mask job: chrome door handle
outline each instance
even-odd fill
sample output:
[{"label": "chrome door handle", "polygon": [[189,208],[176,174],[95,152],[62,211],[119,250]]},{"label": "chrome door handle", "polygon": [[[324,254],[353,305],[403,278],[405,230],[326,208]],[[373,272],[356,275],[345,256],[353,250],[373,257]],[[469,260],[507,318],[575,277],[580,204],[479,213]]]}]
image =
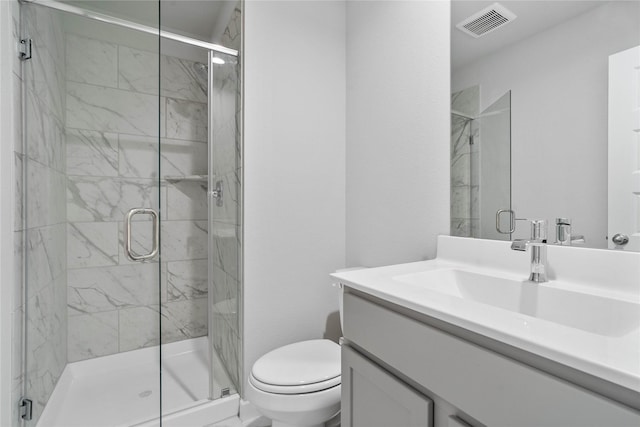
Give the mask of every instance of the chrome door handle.
[{"label": "chrome door handle", "polygon": [[[125,253],[130,260],[135,261],[143,261],[152,259],[159,253],[159,218],[158,214],[155,210],[148,208],[134,208],[129,210],[125,216],[124,238],[125,244]],[[137,254],[131,249],[131,222],[133,217],[139,214],[151,215],[153,221],[152,225],[153,231],[152,250],[148,253],[143,255]]]},{"label": "chrome door handle", "polygon": [[617,246],[622,246],[626,245],[629,241],[629,237],[626,235],[619,233],[615,234],[612,238],[612,242]]},{"label": "chrome door handle", "polygon": [[[516,221],[533,221],[526,218],[516,218],[515,210],[509,209],[499,209],[496,213],[496,231],[502,234],[511,234],[515,232],[516,226]],[[506,213],[507,211],[510,215],[509,222],[510,229],[506,231],[504,231],[500,228],[500,224],[501,214]],[[546,240],[546,235],[545,238]]]},{"label": "chrome door handle", "polygon": [[[515,230],[515,213],[513,210],[509,209],[499,209],[496,213],[496,230],[498,233],[505,234],[510,234],[514,232]],[[510,227],[508,231],[503,231],[500,227],[500,218],[502,213],[506,213],[507,211],[510,215]]]}]

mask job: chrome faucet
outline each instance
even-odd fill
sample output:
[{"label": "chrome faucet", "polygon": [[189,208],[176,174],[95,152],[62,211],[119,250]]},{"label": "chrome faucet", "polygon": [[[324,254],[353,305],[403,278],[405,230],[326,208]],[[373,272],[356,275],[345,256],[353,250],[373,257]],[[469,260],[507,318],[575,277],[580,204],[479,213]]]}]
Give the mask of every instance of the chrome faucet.
[{"label": "chrome faucet", "polygon": [[573,235],[571,225],[571,219],[567,218],[556,218],[556,244],[566,246],[576,244],[585,244],[585,239],[583,235]]},{"label": "chrome faucet", "polygon": [[547,230],[547,220],[531,220],[531,236],[530,240],[516,240],[512,242],[511,249],[519,251],[525,251],[530,248],[531,250],[531,272],[528,280],[539,283],[547,281],[546,270],[547,257],[546,256]]}]

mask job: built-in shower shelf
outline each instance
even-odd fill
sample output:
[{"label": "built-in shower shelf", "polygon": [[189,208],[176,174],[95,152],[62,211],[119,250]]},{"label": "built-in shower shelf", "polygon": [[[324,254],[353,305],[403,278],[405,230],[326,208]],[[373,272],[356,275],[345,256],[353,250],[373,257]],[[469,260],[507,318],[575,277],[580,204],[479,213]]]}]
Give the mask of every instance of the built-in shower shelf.
[{"label": "built-in shower shelf", "polygon": [[166,176],[164,177],[166,181],[171,183],[184,182],[207,182],[208,178],[208,175],[187,175],[185,176]]}]

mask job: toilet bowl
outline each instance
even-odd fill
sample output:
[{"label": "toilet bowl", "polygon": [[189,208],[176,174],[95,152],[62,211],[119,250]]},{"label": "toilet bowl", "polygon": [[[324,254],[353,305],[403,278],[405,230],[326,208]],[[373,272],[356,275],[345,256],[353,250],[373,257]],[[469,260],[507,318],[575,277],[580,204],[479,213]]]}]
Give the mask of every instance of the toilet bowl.
[{"label": "toilet bowl", "polygon": [[321,426],[340,411],[341,385],[340,346],[332,341],[323,339],[294,343],[274,350],[261,357],[254,365],[250,375],[246,391],[247,399],[264,415],[273,421],[272,427],[312,427]]},{"label": "toilet bowl", "polygon": [[[272,420],[272,427],[321,427],[340,412],[341,386],[341,355],[340,346],[331,340],[318,339],[294,343],[278,348],[266,354],[256,361],[251,371],[246,389],[246,397],[261,413]],[[342,322],[343,299],[342,286],[339,286],[338,298],[341,326]]]}]

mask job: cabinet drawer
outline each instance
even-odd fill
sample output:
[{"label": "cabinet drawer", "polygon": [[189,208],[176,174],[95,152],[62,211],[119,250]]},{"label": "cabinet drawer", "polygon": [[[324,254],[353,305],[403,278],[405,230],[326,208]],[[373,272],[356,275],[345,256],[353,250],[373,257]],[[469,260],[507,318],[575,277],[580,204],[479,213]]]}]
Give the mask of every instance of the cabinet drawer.
[{"label": "cabinet drawer", "polygon": [[344,299],[344,335],[348,340],[471,416],[485,425],[498,426],[581,426],[617,426],[626,427],[640,425],[640,414],[632,409],[541,371],[441,331],[430,326],[347,292]]},{"label": "cabinet drawer", "polygon": [[342,406],[341,427],[387,427],[392,426],[415,427],[433,427],[433,402],[425,396],[385,370],[351,349],[346,345],[342,346]]}]

